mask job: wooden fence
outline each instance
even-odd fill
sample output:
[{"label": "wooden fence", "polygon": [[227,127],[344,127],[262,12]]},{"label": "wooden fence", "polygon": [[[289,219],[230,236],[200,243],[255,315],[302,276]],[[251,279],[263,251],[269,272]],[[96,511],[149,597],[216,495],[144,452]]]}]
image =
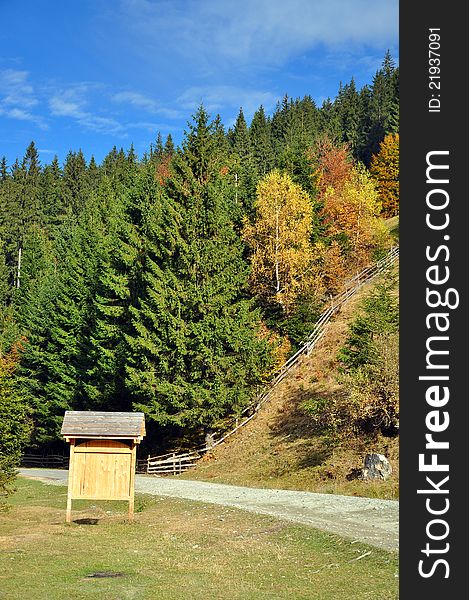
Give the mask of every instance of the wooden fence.
[{"label": "wooden fence", "polygon": [[180,453],[170,453],[154,457],[148,457],[147,462],[147,466],[146,473],[154,475],[165,475],[169,474],[176,475],[180,474],[195,466],[197,461],[201,458],[201,454],[197,451],[190,451],[192,452]]},{"label": "wooden fence", "polygon": [[21,461],[21,466],[25,468],[51,468],[68,469],[69,461],[69,455],[49,454],[36,454],[30,453],[28,454],[24,454]]},{"label": "wooden fence", "polygon": [[172,453],[148,458],[146,472],[157,476],[168,474],[179,474],[195,466],[196,462],[205,453],[222,443],[253,419],[259,410],[271,397],[278,384],[286,377],[289,372],[298,362],[303,355],[308,355],[324,334],[326,327],[332,318],[342,307],[361,287],[389,269],[397,260],[399,256],[399,247],[393,247],[383,258],[367,267],[345,282],[343,291],[331,299],[328,307],[320,316],[316,322],[311,333],[299,349],[284,363],[266,389],[236,418],[232,422],[226,433],[209,445],[204,445],[191,451],[187,451],[183,453]]},{"label": "wooden fence", "polygon": [[[23,455],[21,462],[21,467],[26,468],[51,468],[68,469],[69,465],[69,455],[39,454],[28,453],[28,454]],[[147,457],[142,459],[137,459],[136,470],[137,473],[147,473],[148,461]]]}]

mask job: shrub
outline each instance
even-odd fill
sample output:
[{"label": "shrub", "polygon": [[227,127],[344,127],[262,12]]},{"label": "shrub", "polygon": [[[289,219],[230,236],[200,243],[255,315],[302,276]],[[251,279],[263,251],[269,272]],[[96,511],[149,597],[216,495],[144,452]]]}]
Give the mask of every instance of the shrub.
[{"label": "shrub", "polygon": [[0,497],[9,495],[13,490],[12,485],[16,475],[16,468],[19,464],[23,448],[28,441],[31,429],[31,424],[26,403],[17,386],[14,378],[14,374],[18,364],[21,347],[21,343],[17,343],[10,352],[0,357]]},{"label": "shrub", "polygon": [[342,366],[337,380],[341,385],[341,391],[326,400],[309,401],[305,405],[317,423],[333,431],[354,434],[366,432],[376,433],[379,431],[393,434],[397,431],[399,418],[398,355],[398,300],[394,290],[396,282],[392,276],[376,287],[362,304],[362,312],[351,324],[346,342],[337,355]]}]

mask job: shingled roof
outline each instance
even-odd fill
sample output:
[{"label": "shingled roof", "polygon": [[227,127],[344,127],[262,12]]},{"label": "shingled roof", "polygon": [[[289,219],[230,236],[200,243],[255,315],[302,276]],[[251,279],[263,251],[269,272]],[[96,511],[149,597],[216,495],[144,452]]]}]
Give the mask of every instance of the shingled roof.
[{"label": "shingled roof", "polygon": [[66,411],[62,425],[61,434],[66,438],[99,439],[131,439],[139,441],[145,436],[145,424],[144,413],[138,412],[116,412],[94,411]]}]

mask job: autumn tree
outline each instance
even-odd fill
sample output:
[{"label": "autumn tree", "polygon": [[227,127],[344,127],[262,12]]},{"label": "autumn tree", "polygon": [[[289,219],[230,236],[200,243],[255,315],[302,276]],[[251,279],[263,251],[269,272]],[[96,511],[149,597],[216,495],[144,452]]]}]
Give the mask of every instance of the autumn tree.
[{"label": "autumn tree", "polygon": [[283,313],[287,314],[291,312],[298,298],[310,292],[316,283],[311,270],[313,257],[310,239],[312,228],[312,201],[308,194],[287,175],[275,170],[263,178],[258,184],[255,205],[255,216],[253,222],[245,220],[243,236],[251,251],[251,283],[253,291],[268,303],[275,302],[281,306]]},{"label": "autumn tree", "polygon": [[391,217],[399,213],[399,134],[390,134],[385,137],[380,146],[379,152],[372,156],[370,171],[377,184],[379,196],[382,204],[382,214],[386,217]]},{"label": "autumn tree", "polygon": [[328,134],[320,137],[312,147],[308,150],[308,155],[314,169],[314,175],[316,179],[316,186],[320,197],[324,195],[327,189],[331,187],[338,191],[342,189],[346,182],[349,181],[352,173],[353,161],[347,144],[336,144]]},{"label": "autumn tree", "polygon": [[28,441],[31,428],[28,417],[28,409],[15,381],[14,376],[20,357],[21,343],[16,343],[11,351],[4,355],[0,355],[0,498],[11,493],[11,486],[14,480],[23,448]]},{"label": "autumn tree", "polygon": [[388,246],[390,241],[385,225],[380,217],[381,205],[373,180],[364,166],[359,164],[353,168],[351,177],[339,191],[329,187],[324,198],[324,216],[327,227],[328,235],[339,242],[347,259],[350,268],[359,269],[371,261],[376,250]]}]

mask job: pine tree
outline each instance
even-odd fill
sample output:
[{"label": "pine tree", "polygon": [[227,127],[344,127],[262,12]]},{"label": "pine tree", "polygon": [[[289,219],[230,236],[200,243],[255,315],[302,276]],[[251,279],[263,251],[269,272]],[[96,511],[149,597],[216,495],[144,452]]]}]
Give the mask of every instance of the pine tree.
[{"label": "pine tree", "polygon": [[76,222],[73,215],[64,227],[55,242],[55,254],[52,266],[43,274],[35,289],[35,294],[28,296],[21,313],[23,329],[28,339],[20,371],[23,388],[33,408],[35,426],[33,438],[34,443],[46,443],[57,439],[64,411],[71,409],[87,409],[91,407],[85,390],[86,374],[91,368],[90,342],[95,320],[95,308],[93,303],[102,267],[104,249],[102,239],[103,234],[96,203],[89,199]]},{"label": "pine tree", "polygon": [[20,164],[18,159],[13,166],[11,176],[2,184],[2,191],[6,201],[1,216],[2,222],[0,226],[3,231],[6,260],[9,270],[9,278],[11,287],[18,290],[21,286],[22,266],[24,250],[24,241],[30,230],[41,222],[39,202],[41,168],[37,151],[33,142],[30,143]]},{"label": "pine tree", "polygon": [[9,270],[6,261],[5,245],[1,231],[0,233],[0,356],[4,355],[11,349],[13,344],[20,336],[14,315],[13,308],[10,301],[11,297],[11,291],[9,277]]},{"label": "pine tree", "polygon": [[164,147],[164,152],[165,150],[166,155],[171,156],[175,153],[175,148],[171,134],[169,133],[167,136]]},{"label": "pine tree", "polygon": [[241,107],[231,135],[232,152],[235,190],[235,203],[241,207],[241,214],[252,214],[257,179],[249,133],[242,108]]},{"label": "pine tree", "polygon": [[241,106],[231,136],[231,141],[234,152],[243,160],[248,158],[252,152],[248,129],[243,110]]},{"label": "pine tree", "polygon": [[262,104],[254,115],[251,123],[249,132],[251,143],[255,167],[258,175],[263,176],[273,168],[274,163],[274,159],[271,136],[270,124],[266,117]]},{"label": "pine tree", "polygon": [[41,220],[49,234],[52,238],[56,237],[59,228],[65,219],[67,214],[67,208],[64,201],[64,197],[63,174],[56,155],[51,164],[44,167],[40,183],[40,192]]},{"label": "pine tree", "polygon": [[356,152],[355,156],[358,160],[367,164],[369,161],[369,150],[368,145],[372,128],[371,107],[371,92],[369,86],[365,86],[360,90],[358,103],[359,107],[359,126]]},{"label": "pine tree", "polygon": [[251,397],[253,384],[258,381],[268,360],[266,343],[259,340],[257,329],[259,317],[246,297],[247,266],[242,257],[243,246],[233,229],[227,177],[223,170],[224,160],[219,156],[215,142],[217,133],[202,106],[190,125],[181,149],[171,162],[171,175],[163,188],[169,204],[157,205],[151,219],[150,245],[145,257],[145,292],[132,312],[134,332],[128,338],[134,364],[128,368],[128,386],[135,400],[134,407],[145,411],[151,419],[161,424],[172,424],[194,430],[214,427],[224,417],[241,409]]},{"label": "pine tree", "polygon": [[398,109],[398,71],[395,67],[393,60],[388,50],[385,56],[381,67],[374,76],[371,91],[370,111],[371,115],[371,125],[366,155],[366,164],[369,164],[372,154],[376,154],[379,150],[379,145],[387,133],[396,132],[396,113]]},{"label": "pine tree", "polygon": [[0,162],[0,184],[7,180],[8,176],[8,167],[7,163],[6,158],[7,157],[3,156]]},{"label": "pine tree", "polygon": [[333,102],[328,97],[323,103],[319,112],[319,131],[323,134],[327,135],[333,141],[342,141],[342,126],[339,111]]},{"label": "pine tree", "polygon": [[164,153],[164,149],[161,132],[159,131],[158,131],[156,143],[153,150],[153,157],[157,159],[161,159]]},{"label": "pine tree", "polygon": [[64,197],[66,211],[70,210],[75,215],[79,215],[84,206],[89,193],[89,182],[87,174],[87,169],[86,162],[83,153],[80,149],[77,153],[70,151],[67,155],[64,165],[63,172]]},{"label": "pine tree", "polygon": [[[130,327],[130,305],[140,295],[137,287],[140,259],[142,254],[141,237],[136,230],[135,215],[136,207],[132,205],[135,183],[127,190],[116,191],[106,177],[101,184],[94,209],[99,226],[100,246],[99,269],[92,300],[93,319],[89,326],[90,333],[86,342],[89,359],[88,368],[83,374],[83,393],[87,406],[105,410],[132,410],[125,386],[125,372],[127,357],[127,349],[125,337]],[[154,179],[151,168],[147,165],[146,173],[150,175],[154,186]]]},{"label": "pine tree", "polygon": [[101,170],[96,161],[93,155],[92,155],[87,168],[86,187],[89,188],[89,193],[97,192],[101,181]]},{"label": "pine tree", "polygon": [[272,145],[275,155],[281,154],[285,146],[291,144],[292,124],[292,112],[288,95],[285,94],[281,103],[277,103],[276,108],[272,117],[271,126]]},{"label": "pine tree", "polygon": [[341,120],[342,140],[348,144],[353,155],[357,156],[359,144],[360,111],[359,100],[359,95],[356,89],[353,77],[351,83],[341,88],[335,103]]}]

